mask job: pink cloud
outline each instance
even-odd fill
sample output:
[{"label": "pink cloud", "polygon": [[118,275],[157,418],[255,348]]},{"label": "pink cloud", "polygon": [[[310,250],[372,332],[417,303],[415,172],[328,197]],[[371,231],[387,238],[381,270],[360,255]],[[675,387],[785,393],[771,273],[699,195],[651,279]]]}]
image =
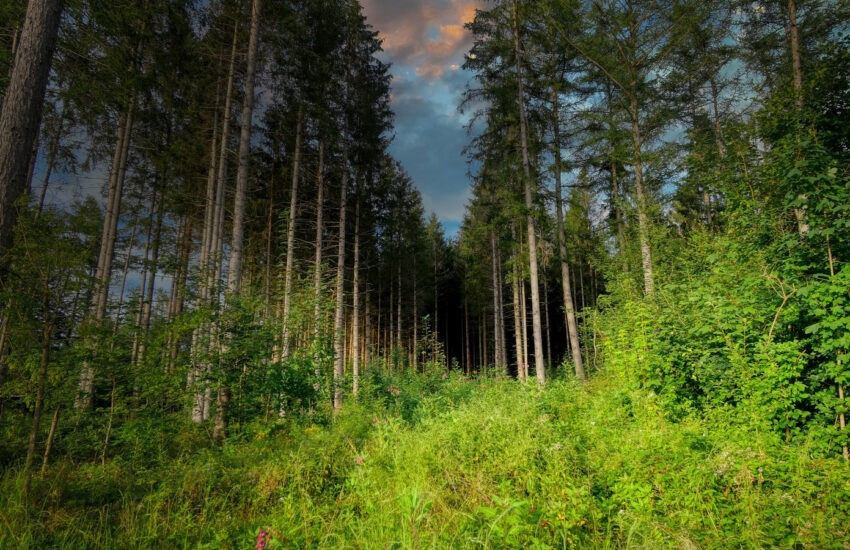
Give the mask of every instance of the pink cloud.
[{"label": "pink cloud", "polygon": [[363,0],[364,11],[368,20],[380,33],[387,55],[397,64],[413,66],[416,74],[429,79],[437,79],[447,70],[457,70],[452,66],[458,64],[462,55],[471,47],[472,35],[464,28],[464,24],[472,20],[476,9],[483,6],[482,0]]}]

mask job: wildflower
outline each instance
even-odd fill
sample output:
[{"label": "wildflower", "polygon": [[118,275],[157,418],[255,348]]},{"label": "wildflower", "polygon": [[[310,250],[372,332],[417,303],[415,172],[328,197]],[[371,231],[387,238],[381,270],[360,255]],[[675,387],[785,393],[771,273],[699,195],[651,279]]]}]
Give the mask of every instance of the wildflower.
[{"label": "wildflower", "polygon": [[375,416],[374,415],[372,421],[373,425],[376,425],[378,422],[378,418]]},{"label": "wildflower", "polygon": [[356,458],[356,463],[357,465],[361,465],[363,461],[363,457],[360,455],[359,454]]},{"label": "wildflower", "polygon": [[261,528],[260,527],[257,543],[256,550],[262,550],[264,549],[266,544],[265,535],[266,535],[265,531]]},{"label": "wildflower", "polygon": [[444,380],[448,378],[448,373],[443,373],[443,376],[442,377]]}]

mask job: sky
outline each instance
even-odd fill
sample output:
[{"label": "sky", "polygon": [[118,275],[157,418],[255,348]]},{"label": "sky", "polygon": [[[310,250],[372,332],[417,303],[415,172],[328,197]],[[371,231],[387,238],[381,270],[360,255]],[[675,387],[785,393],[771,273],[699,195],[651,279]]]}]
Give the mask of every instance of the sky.
[{"label": "sky", "polygon": [[484,4],[479,0],[361,0],[367,20],[380,34],[383,44],[383,60],[390,62],[393,79],[391,97],[395,120],[395,136],[389,151],[405,168],[421,193],[426,214],[436,213],[450,236],[458,230],[469,194],[468,166],[462,150],[470,140],[465,127],[468,118],[458,112],[461,94],[473,75],[462,69],[464,55],[471,48],[472,36],[463,26],[474,18],[475,10]]}]

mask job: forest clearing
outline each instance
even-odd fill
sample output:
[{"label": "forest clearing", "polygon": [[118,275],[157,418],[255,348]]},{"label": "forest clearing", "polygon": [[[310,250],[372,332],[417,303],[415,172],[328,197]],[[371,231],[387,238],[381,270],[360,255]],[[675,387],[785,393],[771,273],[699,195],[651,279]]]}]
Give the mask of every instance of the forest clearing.
[{"label": "forest clearing", "polygon": [[850,370],[850,4],[823,0],[0,0],[0,548],[850,548],[850,437],[845,396]]}]

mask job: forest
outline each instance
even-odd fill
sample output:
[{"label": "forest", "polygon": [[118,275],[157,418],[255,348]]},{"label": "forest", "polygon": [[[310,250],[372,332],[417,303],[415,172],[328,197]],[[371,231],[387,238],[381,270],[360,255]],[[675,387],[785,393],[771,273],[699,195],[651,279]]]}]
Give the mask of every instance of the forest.
[{"label": "forest", "polygon": [[845,392],[850,390],[850,4],[842,0],[489,0],[474,3],[463,67],[471,79],[453,109],[467,121],[468,201],[457,232],[427,210],[417,183],[394,155],[394,81],[381,34],[357,0],[0,0],[0,548],[848,548],[850,534],[850,433]]}]

